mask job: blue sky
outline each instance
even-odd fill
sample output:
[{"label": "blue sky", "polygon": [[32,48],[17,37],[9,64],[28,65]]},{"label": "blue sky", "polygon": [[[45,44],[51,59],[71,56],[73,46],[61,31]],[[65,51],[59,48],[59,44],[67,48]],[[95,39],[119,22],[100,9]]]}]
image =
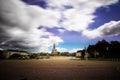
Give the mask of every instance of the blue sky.
[{"label": "blue sky", "polygon": [[[1,27],[1,30],[4,35],[0,35],[1,37],[0,46],[3,47],[12,48],[25,49],[37,52],[50,52],[54,43],[56,44],[58,51],[64,52],[65,51],[73,52],[86,47],[90,44],[94,44],[98,41],[104,39],[108,41],[115,40],[120,41],[120,1],[118,0],[94,0],[88,1],[90,0],[22,0],[14,1],[10,0],[10,1],[5,0],[1,0],[4,5],[1,5],[1,9],[3,13],[1,16],[3,16],[0,23]],[[6,10],[9,14],[5,13]],[[2,28],[5,26],[7,28]],[[10,26],[13,25],[12,27]]]}]

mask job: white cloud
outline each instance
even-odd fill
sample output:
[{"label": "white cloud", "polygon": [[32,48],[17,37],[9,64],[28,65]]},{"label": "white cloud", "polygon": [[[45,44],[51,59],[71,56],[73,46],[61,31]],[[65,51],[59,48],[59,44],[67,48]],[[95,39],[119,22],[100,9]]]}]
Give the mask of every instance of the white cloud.
[{"label": "white cloud", "polygon": [[[49,9],[47,10],[37,7],[34,6],[30,7],[29,7],[31,11],[31,9],[32,7],[37,8],[35,9],[39,11],[36,18],[38,18],[38,20],[37,20],[40,25],[45,26],[51,28],[55,27],[53,26],[59,27],[59,23],[58,23],[61,16],[59,12],[60,11],[55,10],[53,11]],[[30,12],[34,13],[36,15],[34,11],[34,8],[33,11]]]},{"label": "white cloud", "polygon": [[79,50],[83,50],[83,48],[77,48],[69,49],[65,48],[57,47],[57,51],[62,52],[67,52],[71,53],[76,52]]},{"label": "white cloud", "polygon": [[[66,20],[62,23],[62,25],[66,30],[69,30],[69,31],[77,31],[77,32],[80,32],[86,29],[90,23],[95,22],[92,20],[95,17],[91,15],[85,15],[86,14],[80,13],[80,12],[74,12],[75,11],[69,10],[68,12],[65,12],[65,15],[66,15]],[[70,12],[69,12],[70,11]]]},{"label": "white cloud", "polygon": [[[59,10],[64,17],[64,19],[61,23],[61,25],[65,30],[74,31],[80,32],[85,30],[90,26],[88,25],[94,22],[93,18],[94,19],[96,16],[92,14],[96,11],[97,8],[101,7],[105,7],[107,6],[118,2],[118,0],[89,0],[91,1],[87,0],[74,0],[76,1],[72,0],[47,0],[48,2],[48,6],[52,8],[54,8],[54,10]],[[65,6],[70,6],[73,8],[69,9],[66,9]]]},{"label": "white cloud", "polygon": [[66,31],[63,29],[59,29],[57,30],[61,33],[64,33]]},{"label": "white cloud", "polygon": [[100,37],[101,36],[101,32],[100,32],[96,30],[84,30],[82,33],[83,35],[89,38],[93,38]]},{"label": "white cloud", "polygon": [[83,48],[74,48],[69,51],[69,52],[74,53],[72,52],[77,52],[79,50],[83,50]]},{"label": "white cloud", "polygon": [[11,24],[11,26],[20,25],[18,26],[25,28],[26,26],[24,25],[27,25],[27,28],[29,25],[29,28],[35,26],[35,28],[39,26],[40,25],[41,25],[49,27],[58,26],[58,22],[61,16],[60,15],[59,11],[55,10],[53,11],[50,9],[46,10],[42,8],[36,6],[30,5],[28,5],[19,0],[0,0],[0,4],[1,8],[0,6],[1,14],[0,13],[1,17],[1,21],[2,19],[5,22],[9,22],[6,24]]},{"label": "white cloud", "polygon": [[[39,25],[52,27],[58,25],[58,21],[60,16],[59,17],[59,13],[54,11],[54,12],[50,10],[45,10],[41,8],[36,6],[28,5],[19,0],[0,0],[0,28],[1,32],[0,36],[1,40],[0,41],[1,45],[7,45],[8,47],[12,47],[29,48],[35,48],[39,51],[47,51],[50,46],[54,43],[58,44],[63,41],[60,37],[56,36],[53,34],[47,31],[46,30],[45,28],[39,29],[37,29],[37,27],[41,26]],[[46,38],[43,36],[47,36]]]},{"label": "white cloud", "polygon": [[58,52],[68,52],[68,49],[59,47],[56,48]]},{"label": "white cloud", "polygon": [[107,23],[106,23],[103,25],[94,30],[87,30],[83,32],[83,36],[84,35],[90,38],[102,37],[107,36],[112,36],[119,35],[120,33],[120,21],[111,21]]},{"label": "white cloud", "polygon": [[[57,44],[64,41],[60,37],[56,36],[54,36],[54,34],[49,32],[46,30],[45,29],[46,27],[51,28],[57,27],[59,28],[58,31],[63,32],[64,32],[64,30],[75,31],[79,32],[83,31],[86,36],[89,34],[92,35],[93,32],[87,30],[89,24],[90,24],[95,21],[93,19],[96,17],[92,14],[96,11],[97,8],[113,4],[114,3],[118,2],[118,0],[90,0],[92,1],[86,0],[75,0],[77,1],[71,0],[46,0],[48,4],[49,7],[46,9],[41,8],[36,6],[26,4],[20,0],[0,0],[0,39],[1,37],[0,43],[3,43],[0,45],[8,45],[20,47],[28,47],[32,48],[33,46],[34,48],[36,47],[37,49],[46,51],[48,47],[55,43]],[[99,34],[100,34],[103,35],[105,35],[99,32],[105,30],[101,27],[96,30],[93,30],[97,33],[98,33],[97,35],[93,35],[93,38]],[[40,26],[46,26],[42,29],[38,29],[36,28]],[[70,9],[66,9],[65,6],[71,6],[72,8]],[[119,30],[118,31],[114,31],[114,35],[115,33],[116,35]],[[114,28],[109,27],[110,31]],[[110,34],[110,32],[105,33],[108,34]],[[62,19],[63,19],[61,22],[59,21]],[[63,30],[60,30],[61,27]],[[47,36],[46,38],[43,36]],[[116,26],[115,29],[117,29]],[[86,33],[85,31],[86,29]]]}]

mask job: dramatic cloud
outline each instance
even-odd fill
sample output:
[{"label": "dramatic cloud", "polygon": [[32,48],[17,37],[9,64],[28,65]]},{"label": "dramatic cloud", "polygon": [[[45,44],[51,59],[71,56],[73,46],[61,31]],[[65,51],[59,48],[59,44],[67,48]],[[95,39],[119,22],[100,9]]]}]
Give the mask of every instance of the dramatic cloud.
[{"label": "dramatic cloud", "polygon": [[[64,41],[59,37],[54,35],[54,33],[48,32],[46,28],[50,28],[53,29],[56,27],[60,33],[64,33],[66,31],[64,30],[72,31],[81,32],[85,35],[91,38],[99,37],[109,35],[118,34],[119,32],[119,21],[117,22],[111,22],[104,25],[100,27],[95,30],[88,30],[90,24],[94,22],[95,15],[93,15],[97,8],[101,7],[105,7],[107,6],[118,2],[118,0],[90,0],[92,1],[86,0],[44,0],[46,3],[46,8],[43,8],[39,6],[34,5],[30,5],[26,4],[21,0],[0,0],[0,42],[0,46],[4,46],[22,48],[26,48],[37,49],[34,51],[47,51],[50,46],[54,43],[58,44],[59,43]],[[43,27],[39,29],[40,26],[44,26]],[[106,32],[106,29],[108,29],[110,30]],[[110,25],[113,24],[115,25]]]},{"label": "dramatic cloud", "polygon": [[[40,50],[38,51],[46,51],[53,43],[57,43],[62,42],[64,41],[60,38],[49,32],[47,32],[45,28],[40,29],[36,28],[40,26],[40,25],[47,26],[53,26],[58,25],[57,23],[59,19],[58,12],[54,12],[47,10],[47,11],[39,7],[35,6],[28,5],[24,3],[19,0],[0,0],[0,39],[1,37],[0,44],[2,46],[13,47],[18,48],[35,48]],[[56,15],[57,13],[57,17]],[[52,18],[54,19],[51,19]]]},{"label": "dramatic cloud", "polygon": [[81,32],[88,37],[93,38],[104,36],[114,35],[119,34],[119,21],[117,22],[111,21],[110,23],[106,23],[106,24],[99,27],[98,25],[98,29],[94,30],[88,30],[90,24],[94,22],[95,22],[94,19],[96,17],[93,13],[95,12],[97,8],[102,7],[108,7],[106,6],[114,4],[118,2],[118,0],[90,0],[92,1],[86,0],[75,0],[77,1],[71,0],[58,0],[60,1],[52,0],[48,0],[48,5],[53,8],[53,6],[55,10],[57,10],[61,11],[62,15],[63,15],[62,20],[60,24],[64,29],[70,31],[74,31]]},{"label": "dramatic cloud", "polygon": [[110,21],[110,22],[103,25],[94,30],[85,30],[83,33],[84,35],[90,38],[102,37],[107,36],[114,36],[120,34],[120,21]]},{"label": "dramatic cloud", "polygon": [[97,8],[101,7],[105,7],[107,6],[118,2],[118,0],[89,0],[91,1],[87,0],[74,0],[76,1],[72,0],[47,0],[49,8],[51,8],[55,10],[59,10],[60,11],[62,16],[62,20],[60,24],[65,30],[74,31],[80,32],[87,29],[89,25],[90,24],[94,22],[94,20],[93,20],[96,16],[92,14],[96,11]]}]

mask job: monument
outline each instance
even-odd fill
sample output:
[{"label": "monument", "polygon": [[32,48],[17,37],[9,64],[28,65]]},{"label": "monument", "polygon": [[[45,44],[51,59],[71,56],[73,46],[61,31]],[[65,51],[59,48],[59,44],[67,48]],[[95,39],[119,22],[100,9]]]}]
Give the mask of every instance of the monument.
[{"label": "monument", "polygon": [[58,54],[57,51],[55,44],[53,44],[52,55],[55,56]]}]

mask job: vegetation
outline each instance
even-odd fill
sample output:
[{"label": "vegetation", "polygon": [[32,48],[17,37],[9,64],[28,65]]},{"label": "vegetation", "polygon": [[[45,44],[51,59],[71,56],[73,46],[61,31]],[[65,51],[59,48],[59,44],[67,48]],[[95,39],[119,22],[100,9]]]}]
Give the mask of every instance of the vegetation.
[{"label": "vegetation", "polygon": [[15,54],[11,55],[9,59],[23,59],[23,56],[19,54]]},{"label": "vegetation", "polygon": [[25,55],[17,54],[17,53],[12,55],[8,58],[11,59],[29,59],[29,56]]},{"label": "vegetation", "polygon": [[[96,44],[92,45],[89,45],[86,49],[80,50],[77,51],[78,54],[80,51],[81,55],[82,56],[78,56],[79,58],[84,59],[85,59],[85,57],[86,51],[89,55],[89,58],[97,58],[101,59],[100,58],[104,59],[108,59],[108,58],[112,59],[112,58],[116,59],[120,59],[120,42],[116,41],[112,41],[108,42],[105,40],[100,40],[102,41],[98,41]],[[11,55],[9,59],[30,59],[28,58],[33,59],[46,59],[51,58],[49,57],[53,55],[52,54],[46,53],[40,52],[42,53],[32,53],[28,55],[24,56],[26,55],[15,54]],[[58,55],[56,56],[76,56],[76,52],[72,53],[66,52],[58,52]],[[6,57],[5,53],[7,53],[7,51],[1,50],[0,51],[0,59],[5,59]]]},{"label": "vegetation", "polygon": [[44,53],[42,52],[40,53],[33,53],[30,55],[30,59],[46,59],[50,58],[50,55],[48,53]]},{"label": "vegetation", "polygon": [[0,51],[0,59],[4,59],[4,51]]},{"label": "vegetation", "polygon": [[98,57],[107,58],[120,58],[120,42],[116,41],[107,42],[106,40],[101,40],[103,41],[99,41],[94,45],[89,45],[87,49],[87,51],[90,55],[90,57],[95,58],[100,58]]}]

